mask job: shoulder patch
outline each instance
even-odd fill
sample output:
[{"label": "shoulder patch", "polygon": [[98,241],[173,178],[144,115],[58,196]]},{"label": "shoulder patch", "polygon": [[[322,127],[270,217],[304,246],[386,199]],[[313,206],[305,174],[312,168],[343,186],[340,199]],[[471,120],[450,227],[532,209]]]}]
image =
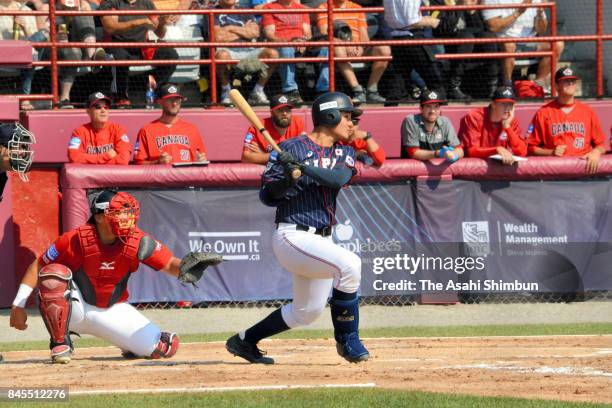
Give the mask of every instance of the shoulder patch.
[{"label": "shoulder patch", "polygon": [[124,134],[121,136],[121,140],[127,143],[129,143],[129,139],[127,135],[128,134]]},{"label": "shoulder patch", "polygon": [[52,263],[54,261],[59,257],[59,253],[55,245],[56,244],[52,244],[47,250],[43,256],[43,261],[48,264],[48,263]]},{"label": "shoulder patch", "polygon": [[68,148],[71,149],[77,149],[80,147],[81,143],[81,142],[80,138],[74,136],[70,139]]}]

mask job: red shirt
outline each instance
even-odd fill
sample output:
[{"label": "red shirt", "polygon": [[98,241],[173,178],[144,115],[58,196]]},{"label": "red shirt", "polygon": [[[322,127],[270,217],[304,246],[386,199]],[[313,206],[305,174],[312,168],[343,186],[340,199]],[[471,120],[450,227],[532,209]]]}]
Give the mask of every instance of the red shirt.
[{"label": "red shirt", "polygon": [[[84,254],[79,237],[78,231],[75,229],[62,234],[38,259],[39,265],[44,266],[51,263],[57,263],[62,264],[70,268],[73,274],[80,273],[86,273],[81,269],[84,265]],[[114,262],[121,253],[124,245],[119,239],[114,244],[110,245],[98,244],[101,250],[101,254],[100,258],[105,265],[101,265],[97,275],[102,281],[106,278],[105,274],[110,273],[114,276],[122,277],[129,271],[122,271],[114,269]],[[169,248],[157,241],[152,255],[141,262],[156,270],[159,270],[168,264],[173,255]],[[134,257],[130,269],[135,271],[140,263],[137,257]],[[92,281],[92,285],[95,291],[103,282]],[[97,299],[101,295],[96,291]],[[109,271],[107,266],[112,266],[112,269]],[[88,276],[93,276],[89,272]]]},{"label": "red shirt", "polygon": [[[263,121],[264,128],[269,132],[273,139],[277,144],[283,141],[299,135],[305,132],[304,120],[297,116],[292,116],[290,124],[284,135],[281,136],[274,125],[271,117],[265,118]],[[247,144],[251,142],[257,144],[261,150],[268,153],[272,151],[272,148],[261,133],[255,127],[251,126],[247,131],[244,139],[244,143]],[[244,150],[249,150],[245,146]]]},{"label": "red shirt", "polygon": [[172,156],[172,162],[189,162],[197,160],[196,151],[205,154],[206,150],[201,136],[197,128],[192,124],[180,119],[169,127],[158,119],[146,125],[139,131],[135,149],[135,160],[136,164],[143,164],[144,161],[153,161],[158,160],[162,152],[165,152]]},{"label": "red shirt", "polygon": [[[103,128],[99,130],[95,130],[90,123],[84,125],[74,130],[68,145],[68,153],[69,161],[74,163],[95,164],[128,164],[132,153],[132,147],[128,137],[123,127],[118,124],[107,122]],[[109,150],[114,150],[118,154],[111,158],[109,154]]]},{"label": "red shirt", "polygon": [[558,144],[567,146],[563,156],[580,157],[590,152],[592,148],[599,147],[605,150],[605,144],[604,135],[599,120],[590,107],[578,101],[571,105],[561,105],[558,101],[554,100],[540,108],[536,113],[527,131],[529,151],[533,152],[535,147],[541,147],[547,149],[554,149]]},{"label": "red shirt", "polygon": [[367,146],[367,141],[357,138],[348,143],[347,145],[353,147],[355,151],[365,151],[373,159],[375,166],[381,166],[386,159],[386,154],[381,145],[379,148],[373,152],[369,152]]},{"label": "red shirt", "polygon": [[501,122],[493,123],[490,119],[490,106],[471,110],[467,115],[463,117],[460,124],[459,137],[466,150],[469,157],[473,157],[486,158],[497,153],[496,147],[501,146],[509,150],[515,155],[524,157],[527,153],[527,142],[521,136],[520,124],[516,118],[513,119],[508,129],[502,129]]},{"label": "red shirt", "polygon": [[[264,28],[271,25],[275,25],[275,36],[282,39],[291,40],[294,38],[299,38],[304,37],[304,33],[303,24],[310,25],[310,19],[309,14],[282,14],[263,14],[261,25]],[[262,9],[307,9],[308,7],[298,3],[292,3],[288,6],[284,6],[278,2],[273,2],[264,5]]]}]

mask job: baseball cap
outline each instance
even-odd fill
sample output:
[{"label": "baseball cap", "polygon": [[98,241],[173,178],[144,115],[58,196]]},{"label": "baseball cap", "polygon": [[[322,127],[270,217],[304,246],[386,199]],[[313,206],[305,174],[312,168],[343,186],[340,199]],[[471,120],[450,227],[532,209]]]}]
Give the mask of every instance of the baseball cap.
[{"label": "baseball cap", "polygon": [[113,101],[107,96],[101,92],[97,91],[89,95],[87,105],[88,109],[89,108],[98,102],[102,100],[104,100],[108,103],[109,107]]},{"label": "baseball cap", "polygon": [[286,95],[282,94],[277,94],[279,95],[276,95],[270,99],[270,108],[271,110],[275,110],[286,106],[291,108],[295,108],[295,106],[290,102],[288,97]]},{"label": "baseball cap", "polygon": [[161,100],[171,98],[176,98],[187,99],[180,94],[179,86],[175,83],[168,82],[164,82],[157,87],[156,92],[158,100]]},{"label": "baseball cap", "polygon": [[446,104],[447,102],[443,95],[439,92],[431,90],[432,91],[429,91],[423,92],[420,98],[420,105],[424,105],[436,103],[442,104]]},{"label": "baseball cap", "polygon": [[563,67],[559,69],[558,69],[555,74],[555,83],[557,83],[562,80],[567,79],[580,79],[580,77],[569,67]]},{"label": "baseball cap", "polygon": [[495,89],[494,94],[493,92],[492,100],[496,102],[508,102],[515,103],[516,99],[515,92],[511,86],[503,86]]}]

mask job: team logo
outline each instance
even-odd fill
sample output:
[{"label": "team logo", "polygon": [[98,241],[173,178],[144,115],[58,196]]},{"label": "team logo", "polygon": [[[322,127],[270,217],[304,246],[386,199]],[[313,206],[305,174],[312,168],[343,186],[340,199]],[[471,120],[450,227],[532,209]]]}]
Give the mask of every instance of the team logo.
[{"label": "team logo", "polygon": [[572,72],[571,68],[568,67],[563,71],[563,75],[568,76],[573,76],[573,70]]},{"label": "team logo", "polygon": [[335,155],[338,156],[342,156],[343,152],[342,149],[338,148],[339,149],[335,149]]},{"label": "team logo", "polygon": [[584,147],[585,143],[584,143],[585,141],[583,137],[576,137],[573,144],[576,149],[581,149]]},{"label": "team logo", "polygon": [[287,97],[283,95],[284,96],[282,96],[278,98],[278,102],[281,104],[285,104],[288,103],[288,99]]},{"label": "team logo", "polygon": [[52,244],[47,250],[43,256],[43,261],[48,264],[54,261],[59,257],[59,253],[56,248],[55,244]]},{"label": "team logo", "polygon": [[94,94],[95,98],[100,99],[104,99],[105,97],[104,93],[98,92]]},{"label": "team logo", "polygon": [[322,111],[330,109],[338,108],[338,102],[336,101],[331,101],[329,102],[323,103],[319,105],[319,111]]},{"label": "team logo", "polygon": [[74,136],[70,139],[68,148],[71,149],[77,149],[79,148],[81,144],[81,140],[77,137]]},{"label": "team logo", "polygon": [[129,143],[129,139],[127,135],[125,134],[121,136],[121,140],[127,143]]},{"label": "team logo", "polygon": [[438,96],[436,92],[433,91],[428,94],[428,99],[433,100],[438,99]]},{"label": "team logo", "polygon": [[178,92],[178,90],[176,86],[170,86],[168,89],[168,93],[170,94],[174,94]]},{"label": "team logo", "polygon": [[155,251],[160,251],[162,249],[162,245],[159,241],[155,241],[156,243],[155,247]]},{"label": "team logo", "polygon": [[313,151],[308,151],[307,155],[305,156],[308,158],[312,157],[314,155]]},{"label": "team logo", "polygon": [[436,141],[442,140],[443,138],[442,134],[440,130],[437,130],[435,134],[434,139]]},{"label": "team logo", "polygon": [[507,88],[502,92],[502,94],[503,96],[508,97],[512,97],[512,93],[511,89]]},{"label": "team logo", "polygon": [[100,268],[98,269],[103,270],[114,270],[115,262],[113,261],[111,262],[101,262]]}]

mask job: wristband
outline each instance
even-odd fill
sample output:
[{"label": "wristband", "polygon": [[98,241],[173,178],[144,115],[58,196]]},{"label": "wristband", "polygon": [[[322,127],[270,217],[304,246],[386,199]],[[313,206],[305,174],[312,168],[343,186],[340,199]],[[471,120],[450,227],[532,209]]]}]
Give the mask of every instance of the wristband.
[{"label": "wristband", "polygon": [[441,158],[445,158],[445,155],[448,150],[452,150],[447,146],[443,146],[438,152],[438,157]]},{"label": "wristband", "polygon": [[368,132],[370,131],[366,132],[366,136],[362,139],[365,141],[366,141],[372,138],[372,136],[370,132]]},{"label": "wristband", "polygon": [[13,302],[13,306],[19,307],[21,308],[25,308],[26,304],[27,301],[33,290],[33,288],[32,288],[27,285],[22,283],[19,287],[18,291]]}]

